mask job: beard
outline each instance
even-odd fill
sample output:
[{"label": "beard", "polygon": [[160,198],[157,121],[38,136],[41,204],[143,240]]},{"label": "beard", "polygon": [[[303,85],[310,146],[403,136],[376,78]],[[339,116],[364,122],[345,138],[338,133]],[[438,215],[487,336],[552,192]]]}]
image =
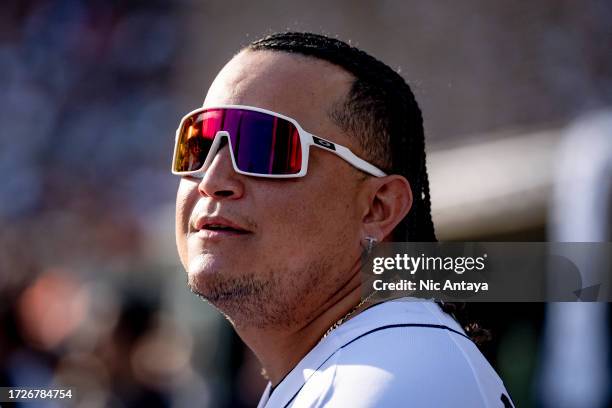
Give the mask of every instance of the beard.
[{"label": "beard", "polygon": [[247,271],[235,276],[217,270],[203,274],[189,274],[188,285],[191,291],[214,306],[237,328],[256,328],[260,329],[301,327],[314,318],[317,308],[322,304],[346,282],[340,282],[339,276],[333,280],[331,257],[322,257],[302,269],[271,268],[264,274]]}]

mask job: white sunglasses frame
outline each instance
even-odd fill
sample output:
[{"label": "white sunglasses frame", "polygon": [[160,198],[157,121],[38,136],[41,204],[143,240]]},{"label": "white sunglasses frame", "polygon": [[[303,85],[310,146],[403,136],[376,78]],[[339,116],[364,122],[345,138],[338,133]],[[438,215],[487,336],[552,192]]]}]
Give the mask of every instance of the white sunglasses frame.
[{"label": "white sunglasses frame", "polygon": [[[216,106],[202,107],[194,110],[185,115],[181,120],[177,129],[175,139],[175,145],[171,169],[173,174],[180,176],[187,176],[203,178],[206,170],[209,166],[217,153],[223,137],[227,138],[233,169],[237,173],[249,176],[280,179],[285,178],[296,178],[303,177],[307,174],[309,158],[309,148],[313,146],[323,149],[336,155],[360,170],[371,175],[378,177],[383,177],[387,175],[383,171],[354,154],[350,149],[346,147],[314,135],[304,130],[296,120],[273,111],[255,107],[243,105],[214,105]],[[239,169],[236,162],[231,144],[230,134],[226,131],[218,131],[216,134],[208,154],[201,168],[193,171],[178,172],[174,170],[178,145],[178,140],[180,131],[185,121],[194,114],[200,113],[213,109],[238,109],[259,112],[280,118],[290,122],[297,129],[300,138],[302,163],[299,173],[290,174],[274,175],[246,172]]]}]

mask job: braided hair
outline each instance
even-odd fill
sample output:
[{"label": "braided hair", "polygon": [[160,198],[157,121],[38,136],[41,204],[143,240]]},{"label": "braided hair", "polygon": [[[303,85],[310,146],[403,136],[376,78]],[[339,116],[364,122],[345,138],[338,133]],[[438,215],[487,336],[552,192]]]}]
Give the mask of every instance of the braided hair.
[{"label": "braided hair", "polygon": [[[400,174],[409,181],[413,194],[413,205],[409,213],[394,230],[393,237],[396,241],[437,242],[431,214],[431,204],[426,159],[424,132],[422,114],[411,89],[402,77],[388,66],[367,53],[340,40],[313,33],[285,32],[269,35],[250,44],[244,48],[251,51],[264,50],[299,54],[328,62],[340,67],[355,77],[346,100],[339,104],[329,113],[332,120],[342,129],[357,140],[368,160],[389,174]],[[478,345],[490,339],[490,332],[475,323],[463,325],[467,333]],[[465,303],[437,302],[443,310],[456,318],[465,311]]]},{"label": "braided hair", "polygon": [[385,64],[368,54],[340,40],[312,33],[286,32],[269,35],[250,44],[244,49],[253,51],[260,50],[279,51],[313,57],[337,65],[355,77],[346,100],[336,106],[330,114],[331,119],[350,135],[355,138],[369,160],[387,173],[402,175],[408,180],[413,192],[413,208],[394,230],[393,237],[396,241],[416,241],[421,242],[436,241],[431,212],[429,184],[427,172],[423,123],[421,111],[409,86],[400,75]]}]

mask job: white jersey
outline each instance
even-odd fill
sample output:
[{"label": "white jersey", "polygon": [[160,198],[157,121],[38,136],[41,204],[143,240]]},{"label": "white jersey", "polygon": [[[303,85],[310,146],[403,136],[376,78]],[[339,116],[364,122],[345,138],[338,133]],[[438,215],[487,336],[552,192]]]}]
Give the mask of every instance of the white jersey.
[{"label": "white jersey", "polygon": [[488,362],[458,324],[433,301],[417,301],[407,298],[387,302],[373,306],[341,325],[311,350],[270,394],[272,384],[268,385],[259,403],[258,408],[348,407],[356,408],[389,407],[430,408],[460,407],[473,408],[490,407],[503,408],[514,407],[502,382]]}]

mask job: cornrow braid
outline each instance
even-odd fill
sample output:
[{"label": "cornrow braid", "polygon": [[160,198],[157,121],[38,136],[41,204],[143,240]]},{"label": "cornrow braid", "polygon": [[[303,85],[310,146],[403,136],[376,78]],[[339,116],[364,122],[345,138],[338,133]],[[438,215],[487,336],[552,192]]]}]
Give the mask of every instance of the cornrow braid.
[{"label": "cornrow braid", "polygon": [[[248,45],[245,49],[253,51],[262,50],[287,52],[315,58],[337,65],[355,77],[347,98],[330,113],[330,117],[345,131],[357,140],[367,159],[388,173],[402,175],[409,181],[413,194],[413,206],[409,213],[395,229],[393,238],[397,241],[430,242],[437,241],[431,213],[431,205],[422,114],[411,88],[400,75],[385,64],[368,54],[342,41],[313,33],[286,32],[269,35]],[[463,326],[467,333],[477,344],[485,342],[491,337],[489,332],[473,322]],[[465,303],[437,302],[444,311],[460,322],[465,311]]]},{"label": "cornrow braid", "polygon": [[245,49],[253,51],[262,50],[279,51],[313,57],[337,65],[355,77],[347,98],[329,113],[331,118],[345,131],[356,139],[369,160],[387,172],[404,176],[410,183],[413,193],[413,206],[410,212],[395,229],[393,238],[398,241],[436,241],[435,231],[431,215],[431,204],[427,171],[423,123],[421,111],[409,86],[402,77],[388,66],[370,55],[342,41],[313,33],[286,32],[269,35],[248,45]]}]

